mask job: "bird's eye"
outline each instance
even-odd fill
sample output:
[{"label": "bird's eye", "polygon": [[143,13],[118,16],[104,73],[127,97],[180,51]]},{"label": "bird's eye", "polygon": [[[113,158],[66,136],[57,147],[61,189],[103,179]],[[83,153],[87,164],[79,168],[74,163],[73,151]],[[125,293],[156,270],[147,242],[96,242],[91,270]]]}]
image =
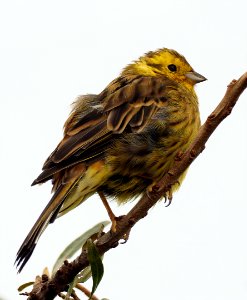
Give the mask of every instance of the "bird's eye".
[{"label": "bird's eye", "polygon": [[172,72],[178,71],[177,70],[177,69],[176,65],[172,64],[170,64],[169,66],[168,64],[168,69]]}]

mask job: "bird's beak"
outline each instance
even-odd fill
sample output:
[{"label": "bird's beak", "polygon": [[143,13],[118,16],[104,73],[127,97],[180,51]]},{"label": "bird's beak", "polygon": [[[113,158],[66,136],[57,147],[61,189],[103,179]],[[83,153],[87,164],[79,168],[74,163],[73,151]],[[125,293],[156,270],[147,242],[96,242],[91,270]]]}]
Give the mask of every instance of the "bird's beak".
[{"label": "bird's beak", "polygon": [[198,73],[194,71],[190,72],[189,72],[185,74],[186,77],[190,79],[196,83],[202,82],[208,79],[205,78],[205,77]]}]

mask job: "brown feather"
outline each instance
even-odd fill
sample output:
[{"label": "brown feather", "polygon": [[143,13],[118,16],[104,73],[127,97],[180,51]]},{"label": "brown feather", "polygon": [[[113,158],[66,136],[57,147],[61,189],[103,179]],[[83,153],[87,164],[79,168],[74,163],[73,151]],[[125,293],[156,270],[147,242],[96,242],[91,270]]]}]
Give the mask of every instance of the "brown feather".
[{"label": "brown feather", "polygon": [[72,154],[79,150],[81,148],[88,147],[86,146],[95,140],[97,140],[102,135],[106,134],[109,131],[106,127],[106,120],[104,120],[100,122],[100,123],[93,127],[88,129],[84,129],[84,130],[68,138],[66,142],[59,146],[57,150],[54,154],[52,158],[53,162],[58,163],[65,159],[66,159]]},{"label": "brown feather", "polygon": [[[94,157],[104,156],[105,147],[105,137],[107,137],[107,144],[109,144],[109,137],[114,138],[112,133],[122,133],[129,124],[133,132],[141,132],[157,112],[159,107],[163,107],[167,105],[167,100],[164,95],[174,89],[174,83],[172,85],[169,79],[160,77],[151,77],[129,76],[126,79],[120,76],[109,85],[99,96],[95,95],[89,95],[80,97],[75,104],[74,110],[65,124],[65,135],[63,139],[48,158],[43,167],[43,171],[33,184],[43,182],[49,179],[58,172],[66,168],[82,161],[89,161]],[[90,104],[97,106],[103,106],[105,110],[96,109],[93,107],[86,109],[85,106]]]},{"label": "brown feather", "polygon": [[[103,158],[106,147],[115,139],[114,133],[122,133],[129,124],[133,132],[141,132],[157,112],[159,107],[163,107],[167,105],[167,99],[163,96],[175,87],[168,78],[160,77],[144,77],[131,75],[125,78],[119,77],[111,83],[108,86],[100,95],[89,95],[79,97],[69,118],[65,124],[65,135],[63,139],[48,158],[43,167],[43,171],[40,175],[32,184],[35,184],[46,181],[60,171],[83,161],[94,161],[94,157]],[[95,106],[103,107],[103,110],[94,108]],[[105,136],[107,140],[105,143]]]},{"label": "brown feather", "polygon": [[138,126],[133,126],[132,129],[133,132],[137,132],[138,133],[142,131],[150,120],[151,120],[152,116],[155,114],[158,109],[159,108],[154,105],[151,106],[147,106],[142,108],[144,113],[143,120],[142,118],[142,123]]},{"label": "brown feather", "polygon": [[87,128],[90,128],[96,125],[102,121],[106,118],[99,110],[95,109],[86,115],[82,118],[80,120],[74,127],[75,128],[67,128],[66,134],[70,136],[72,136],[83,130]]},{"label": "brown feather", "polygon": [[125,103],[115,108],[110,111],[107,120],[107,126],[109,130],[115,131],[117,132],[123,120],[126,116],[129,112],[130,114],[131,109],[130,105],[127,103]]},{"label": "brown feather", "polygon": [[70,157],[66,160],[64,160],[59,163],[50,162],[50,167],[45,168],[41,174],[36,178],[32,184],[33,185],[41,183],[53,178],[63,170],[70,167],[74,166],[80,162],[84,162],[86,166],[98,159],[103,159],[104,157],[105,150],[109,148],[109,146],[113,143],[114,139],[111,132],[107,133],[100,139],[98,139],[92,143],[85,149],[79,149],[74,155]]},{"label": "brown feather", "polygon": [[130,126],[133,128],[134,127],[140,126],[143,122],[144,114],[144,107],[141,107],[139,111],[134,115],[130,122]]}]

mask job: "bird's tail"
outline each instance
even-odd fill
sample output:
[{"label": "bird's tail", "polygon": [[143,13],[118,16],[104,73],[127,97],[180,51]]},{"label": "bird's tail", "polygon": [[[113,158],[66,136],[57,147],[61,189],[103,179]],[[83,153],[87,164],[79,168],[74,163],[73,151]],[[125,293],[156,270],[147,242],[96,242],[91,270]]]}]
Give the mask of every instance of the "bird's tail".
[{"label": "bird's tail", "polygon": [[15,263],[20,273],[21,271],[29,259],[41,235],[48,225],[53,222],[56,218],[65,214],[79,205],[95,192],[100,185],[108,178],[109,174],[108,168],[104,163],[104,161],[97,161],[88,167],[86,171],[84,170],[83,166],[78,165],[77,167],[74,166],[72,170],[67,170],[68,176],[61,179],[59,176],[57,181],[53,182],[55,189],[54,194],[25,239],[18,252]]},{"label": "bird's tail", "polygon": [[76,182],[75,181],[65,185],[61,184],[56,190],[51,199],[39,217],[27,236],[24,241],[17,253],[17,255],[15,263],[17,267],[19,274],[32,254],[39,239],[41,235],[48,225],[48,224],[53,222],[56,218],[63,204]]}]

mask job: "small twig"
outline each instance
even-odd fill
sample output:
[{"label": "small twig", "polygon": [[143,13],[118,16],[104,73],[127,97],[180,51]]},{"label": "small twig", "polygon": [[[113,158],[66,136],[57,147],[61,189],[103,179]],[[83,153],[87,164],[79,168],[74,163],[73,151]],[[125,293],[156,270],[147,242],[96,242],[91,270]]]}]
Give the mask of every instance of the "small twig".
[{"label": "small twig", "polygon": [[68,296],[62,293],[59,293],[58,296],[63,299],[68,300],[80,300],[76,294],[74,290],[73,292],[72,290],[71,297],[66,297]]},{"label": "small twig", "polygon": [[[81,291],[88,297],[90,297],[91,295],[91,293],[87,288],[82,285],[78,283],[77,283],[75,287]],[[94,295],[93,296],[92,294],[91,300],[99,300],[99,298],[98,298]]]},{"label": "small twig", "polygon": [[73,290],[72,289],[71,297],[75,300],[80,300],[75,291]]},{"label": "small twig", "polygon": [[[109,231],[101,237],[98,240],[96,244],[98,251],[101,255],[110,249],[118,246],[119,242],[125,234],[129,232],[131,229],[139,220],[147,215],[149,209],[165,194],[174,183],[176,183],[180,175],[184,172],[200,153],[204,150],[206,142],[217,127],[222,121],[226,117],[230,114],[239,97],[247,87],[247,72],[238,80],[234,80],[229,84],[225,95],[220,103],[214,111],[210,115],[207,120],[201,128],[196,138],[187,151],[175,162],[174,166],[161,180],[148,195],[145,193],[138,203],[134,206],[128,214],[120,219],[117,224],[117,231],[115,232]],[[68,283],[72,282],[75,276],[88,265],[88,261],[85,249],[75,260],[70,263],[64,264],[56,273],[52,279],[42,283],[42,288],[35,292],[35,286],[28,299],[31,300],[49,300],[54,299],[56,295],[65,290]]]}]

